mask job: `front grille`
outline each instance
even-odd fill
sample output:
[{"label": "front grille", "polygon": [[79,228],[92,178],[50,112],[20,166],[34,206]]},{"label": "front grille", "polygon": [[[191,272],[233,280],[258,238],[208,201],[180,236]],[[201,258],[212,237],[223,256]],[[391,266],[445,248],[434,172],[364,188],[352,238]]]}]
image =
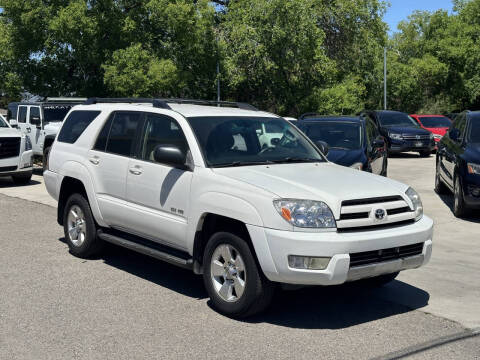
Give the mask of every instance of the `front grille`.
[{"label": "front grille", "polygon": [[19,137],[15,137],[13,138],[0,138],[0,159],[10,158],[12,157],[16,157],[19,155],[20,149],[20,143],[21,139]]},{"label": "front grille", "polygon": [[411,135],[403,134],[402,137],[405,140],[430,140],[430,135]]},{"label": "front grille", "polygon": [[369,198],[354,200],[350,200],[342,201],[342,206],[349,206],[364,205],[381,203],[386,202],[398,201],[402,201],[404,199],[400,196],[387,196],[383,197]]},{"label": "front grille", "polygon": [[410,220],[400,221],[381,224],[372,225],[360,226],[351,227],[337,228],[337,232],[344,233],[352,232],[367,231],[377,230],[388,229],[414,224],[416,220],[412,219]]},{"label": "front grille", "polygon": [[359,213],[353,213],[345,214],[341,214],[340,219],[341,220],[346,220],[359,219],[368,218],[369,216],[369,212],[361,212]]},{"label": "front grille", "polygon": [[399,247],[370,251],[355,253],[350,254],[350,268],[372,264],[384,262],[419,255],[423,252],[423,243],[418,243],[416,244],[403,246]]},{"label": "front grille", "polygon": [[6,167],[0,167],[0,172],[9,172],[17,170],[17,166],[10,166]]},{"label": "front grille", "polygon": [[395,209],[391,209],[387,210],[387,214],[390,215],[394,215],[402,213],[409,212],[411,211],[410,207],[406,206],[406,207],[397,208]]}]

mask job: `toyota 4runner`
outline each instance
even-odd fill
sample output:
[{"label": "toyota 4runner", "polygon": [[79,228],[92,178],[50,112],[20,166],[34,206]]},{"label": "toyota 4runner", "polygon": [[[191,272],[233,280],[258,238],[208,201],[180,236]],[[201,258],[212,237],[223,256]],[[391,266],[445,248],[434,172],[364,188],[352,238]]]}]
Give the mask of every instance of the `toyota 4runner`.
[{"label": "toyota 4runner", "polygon": [[[113,243],[203,274],[205,286],[215,308],[228,316],[245,317],[263,310],[273,297],[275,284],[332,285],[358,280],[379,285],[393,280],[399,271],[420,267],[429,261],[432,249],[433,221],[425,215],[419,195],[411,187],[387,178],[331,164],[307,137],[287,121],[275,115],[257,110],[248,104],[186,100],[106,99],[91,99],[69,112],[51,150],[48,168],[44,173],[45,183],[49,193],[58,201],[58,223],[64,227],[66,241],[72,254],[81,257],[89,257],[99,252],[105,242]],[[266,147],[258,140],[264,128],[275,128],[281,136]]]}]

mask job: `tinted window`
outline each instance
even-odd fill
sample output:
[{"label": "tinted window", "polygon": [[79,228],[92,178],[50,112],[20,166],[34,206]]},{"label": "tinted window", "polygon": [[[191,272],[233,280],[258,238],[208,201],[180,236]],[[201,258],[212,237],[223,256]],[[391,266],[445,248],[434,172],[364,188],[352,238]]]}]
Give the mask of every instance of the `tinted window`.
[{"label": "tinted window", "polygon": [[25,106],[21,106],[19,107],[18,122],[21,123],[26,123],[27,111],[27,107]]},{"label": "tinted window", "polygon": [[344,149],[348,150],[359,149],[362,143],[362,125],[358,122],[353,122],[343,121],[339,122],[329,121],[322,121],[304,125],[303,128],[309,138],[315,142],[320,141],[324,141],[333,149]]},{"label": "tinted window", "polygon": [[378,136],[378,133],[376,127],[372,121],[368,119],[366,121],[366,133],[369,146]]},{"label": "tinted window", "polygon": [[7,121],[11,120],[15,120],[17,119],[17,115],[18,105],[8,105]]},{"label": "tinted window", "polygon": [[116,112],[114,116],[107,143],[106,151],[110,153],[126,156],[130,156],[133,154],[135,139],[142,114],[139,112]]},{"label": "tinted window", "polygon": [[90,124],[100,113],[100,111],[72,111],[63,125],[57,139],[59,142],[63,142],[73,144],[80,136]]},{"label": "tinted window", "polygon": [[63,121],[68,112],[69,112],[74,105],[72,104],[45,104],[44,106],[43,104],[44,121],[47,122],[58,122]]},{"label": "tinted window", "polygon": [[156,147],[161,144],[166,145],[174,145],[186,152],[188,147],[184,134],[177,122],[173,119],[167,116],[154,114],[147,114],[144,134],[142,140],[142,144],[140,152],[140,159],[151,161],[155,161],[153,155]]},{"label": "tinted window", "polygon": [[381,125],[387,127],[391,126],[412,127],[418,127],[418,123],[408,115],[404,113],[399,113],[392,112],[388,113],[379,113],[379,120]]},{"label": "tinted window", "polygon": [[5,121],[4,121],[2,117],[0,117],[0,128],[7,128],[9,127]]},{"label": "tinted window", "polygon": [[451,121],[446,117],[441,116],[443,117],[419,117],[420,121],[421,121],[422,125],[428,128],[432,128],[449,127],[451,126]]},{"label": "tinted window", "polygon": [[[35,122],[39,124],[40,124],[40,111],[39,107],[30,107],[29,120],[29,121],[31,124],[35,124]],[[36,120],[32,119],[34,118],[38,118]]]},{"label": "tinted window", "polygon": [[472,118],[470,122],[470,126],[468,140],[473,143],[480,143],[480,117],[475,117],[477,118]]},{"label": "tinted window", "polygon": [[100,133],[95,144],[94,149],[97,150],[101,151],[105,151],[108,137],[111,127],[111,123],[112,125],[114,115],[111,115],[105,124]]},{"label": "tinted window", "polygon": [[[235,117],[192,117],[188,120],[197,138],[207,163],[211,166],[235,166],[259,164],[290,162],[315,162],[324,161],[323,157],[299,131],[288,122],[279,118],[253,117]],[[272,143],[262,135],[262,128],[266,128],[267,124],[280,130],[278,140]]]},{"label": "tinted window", "polygon": [[465,131],[466,123],[466,115],[464,114],[460,114],[460,115],[456,117],[453,128],[456,129],[458,129],[458,137],[459,141],[463,139]]}]

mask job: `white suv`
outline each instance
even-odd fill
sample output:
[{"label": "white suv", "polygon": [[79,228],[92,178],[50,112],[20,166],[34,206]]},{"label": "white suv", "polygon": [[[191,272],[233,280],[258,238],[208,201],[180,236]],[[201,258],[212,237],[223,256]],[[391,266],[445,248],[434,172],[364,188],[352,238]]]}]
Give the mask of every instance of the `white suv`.
[{"label": "white suv", "polygon": [[[391,280],[402,270],[420,267],[429,261],[432,249],[433,222],[423,212],[421,200],[411,187],[386,178],[329,163],[307,137],[287,121],[273,114],[257,111],[246,104],[168,100],[114,99],[91,99],[84,105],[77,106],[68,115],[50,153],[49,167],[44,174],[47,190],[58,202],[58,223],[64,226],[66,240],[72,255],[87,257],[99,252],[105,240],[192,270],[203,275],[205,286],[216,309],[229,316],[244,317],[260,311],[269,304],[276,284],[331,285],[363,279],[366,284],[382,284]],[[260,131],[267,125],[283,131],[280,140],[263,149],[259,141]]]},{"label": "white suv", "polygon": [[0,116],[0,177],[11,177],[16,184],[26,184],[30,182],[32,175],[32,145],[29,137],[21,134],[21,132],[12,128],[2,116]]}]

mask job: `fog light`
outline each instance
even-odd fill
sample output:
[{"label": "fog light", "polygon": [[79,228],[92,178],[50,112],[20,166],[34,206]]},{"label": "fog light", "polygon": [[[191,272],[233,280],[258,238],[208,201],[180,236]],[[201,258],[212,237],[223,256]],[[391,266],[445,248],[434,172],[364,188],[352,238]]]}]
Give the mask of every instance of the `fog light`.
[{"label": "fog light", "polygon": [[289,255],[288,258],[289,267],[298,269],[315,270],[322,270],[326,269],[329,263],[330,258],[326,257],[313,257],[299,256]]}]

